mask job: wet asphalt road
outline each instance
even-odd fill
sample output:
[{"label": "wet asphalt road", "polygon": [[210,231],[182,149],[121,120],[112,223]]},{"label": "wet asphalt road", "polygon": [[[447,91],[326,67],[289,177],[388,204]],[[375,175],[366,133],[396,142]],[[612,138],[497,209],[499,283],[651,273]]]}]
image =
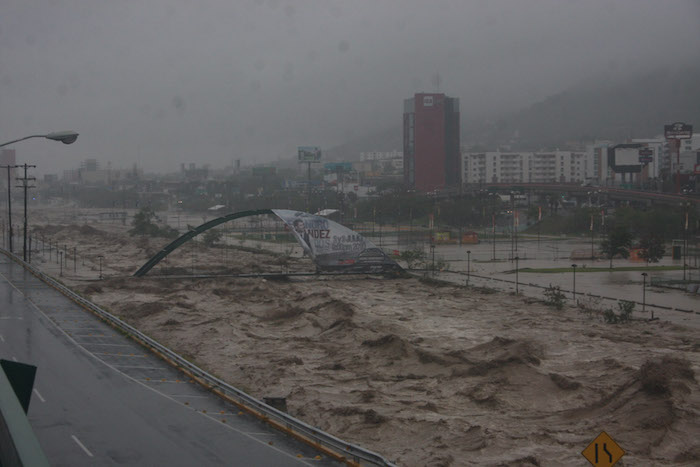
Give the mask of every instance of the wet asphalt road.
[{"label": "wet asphalt road", "polygon": [[174,466],[215,465],[266,466],[299,465],[338,465],[323,455],[319,461],[315,450],[286,436],[206,391],[185,376],[36,278],[4,255],[0,255],[0,357],[38,366],[28,417],[40,443],[51,464],[59,466],[102,465],[165,465]]}]

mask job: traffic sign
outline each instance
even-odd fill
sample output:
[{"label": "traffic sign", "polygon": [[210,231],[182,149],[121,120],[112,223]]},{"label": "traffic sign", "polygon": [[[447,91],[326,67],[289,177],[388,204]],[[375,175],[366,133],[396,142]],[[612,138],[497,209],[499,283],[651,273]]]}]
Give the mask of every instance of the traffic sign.
[{"label": "traffic sign", "polygon": [[653,149],[649,148],[640,148],[638,152],[639,156],[653,156]]},{"label": "traffic sign", "polygon": [[582,451],[582,455],[595,467],[612,467],[624,456],[625,452],[607,433],[603,431]]}]

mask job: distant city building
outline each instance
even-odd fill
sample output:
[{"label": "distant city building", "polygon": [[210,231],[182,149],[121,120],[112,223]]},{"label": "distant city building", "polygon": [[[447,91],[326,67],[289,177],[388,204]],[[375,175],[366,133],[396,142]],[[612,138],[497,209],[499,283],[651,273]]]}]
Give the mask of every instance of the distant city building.
[{"label": "distant city building", "polygon": [[394,160],[399,159],[403,160],[404,155],[402,151],[396,150],[391,151],[386,151],[384,152],[380,151],[360,152],[360,161],[366,161],[389,160]]},{"label": "distant city building", "polygon": [[109,185],[129,179],[135,179],[143,176],[143,170],[134,165],[133,169],[112,169],[108,162],[108,169],[100,169],[96,159],[86,159],[81,164],[80,169],[70,169],[64,170],[62,180],[67,183],[87,185]]},{"label": "distant city building", "polygon": [[681,140],[681,153],[686,152],[697,152],[700,148],[700,133],[693,133],[692,138]]},{"label": "distant city building", "polygon": [[493,183],[561,183],[584,182],[593,177],[593,160],[592,153],[564,151],[536,152],[497,152],[484,152],[466,153],[462,155],[462,181],[466,184]]},{"label": "distant city building", "polygon": [[416,93],[413,98],[404,100],[403,127],[404,182],[407,187],[423,191],[430,191],[460,184],[460,122],[459,99],[448,97],[440,93]]},{"label": "distant city building", "polygon": [[360,180],[394,179],[403,177],[403,169],[404,165],[403,152],[398,150],[391,151],[377,151],[361,152],[359,161],[352,162],[352,170],[357,173]]},{"label": "distant city building", "polygon": [[663,174],[669,172],[671,167],[668,149],[668,145],[665,139],[655,138],[649,139],[632,139],[630,143],[641,143],[645,145],[644,148],[649,149],[651,152],[652,161],[647,163],[646,172],[647,178],[653,179],[662,177]]},{"label": "distant city building", "polygon": [[[694,133],[690,139],[681,140],[679,151],[680,153],[680,173],[694,173],[696,164],[700,171],[700,133]],[[673,161],[674,169],[675,171],[676,156],[673,154]]]},{"label": "distant city building", "polygon": [[100,168],[96,159],[85,159],[81,165],[81,166],[84,170],[90,172],[94,172],[96,171]]},{"label": "distant city building", "polygon": [[181,165],[181,173],[184,178],[188,180],[206,180],[209,176],[209,164],[204,164],[198,168],[195,163],[189,163],[188,168],[183,162]]}]

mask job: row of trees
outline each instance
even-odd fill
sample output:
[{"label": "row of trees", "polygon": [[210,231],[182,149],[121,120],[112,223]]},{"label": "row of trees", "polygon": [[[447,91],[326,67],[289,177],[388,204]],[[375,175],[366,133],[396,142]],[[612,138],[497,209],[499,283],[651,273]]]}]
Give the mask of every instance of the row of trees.
[{"label": "row of trees", "polygon": [[[621,256],[624,258],[628,258],[630,254],[630,249],[633,243],[633,237],[629,230],[624,226],[616,226],[602,241],[600,246],[601,252],[610,260],[610,268],[612,268],[612,261],[615,256]],[[663,257],[665,250],[663,241],[660,236],[652,235],[646,235],[639,240],[640,256],[648,263],[656,263]]]}]

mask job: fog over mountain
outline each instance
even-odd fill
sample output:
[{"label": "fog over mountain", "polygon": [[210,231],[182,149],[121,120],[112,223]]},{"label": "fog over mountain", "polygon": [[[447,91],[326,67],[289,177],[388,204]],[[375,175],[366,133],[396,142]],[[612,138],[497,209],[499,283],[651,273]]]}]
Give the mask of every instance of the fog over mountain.
[{"label": "fog over mountain", "polygon": [[661,69],[646,73],[640,73],[623,80],[610,79],[605,75],[591,82],[582,83],[512,114],[507,114],[493,121],[472,120],[463,126],[464,145],[477,145],[492,149],[510,143],[518,149],[533,150],[566,146],[567,143],[607,139],[620,142],[633,138],[647,138],[663,135],[663,125],[677,121],[694,122],[696,128],[700,128],[700,67],[688,68],[680,70]]},{"label": "fog over mountain", "polygon": [[223,166],[240,157],[244,164],[292,157],[298,145],[317,145],[328,148],[401,126],[402,100],[415,92],[440,90],[460,99],[463,122],[503,120],[507,134],[517,122],[504,117],[577,86],[604,80],[619,82],[659,70],[678,70],[700,59],[700,2],[693,0],[662,2],[651,0],[434,1],[296,1],[150,0],[146,2],[117,2],[105,0],[5,0],[0,17],[0,142],[36,133],[73,128],[82,135],[72,147],[34,139],[16,146],[18,161],[38,164],[38,173],[57,172],[92,157],[120,168],[137,163],[147,170],[176,171],[181,161]]}]

